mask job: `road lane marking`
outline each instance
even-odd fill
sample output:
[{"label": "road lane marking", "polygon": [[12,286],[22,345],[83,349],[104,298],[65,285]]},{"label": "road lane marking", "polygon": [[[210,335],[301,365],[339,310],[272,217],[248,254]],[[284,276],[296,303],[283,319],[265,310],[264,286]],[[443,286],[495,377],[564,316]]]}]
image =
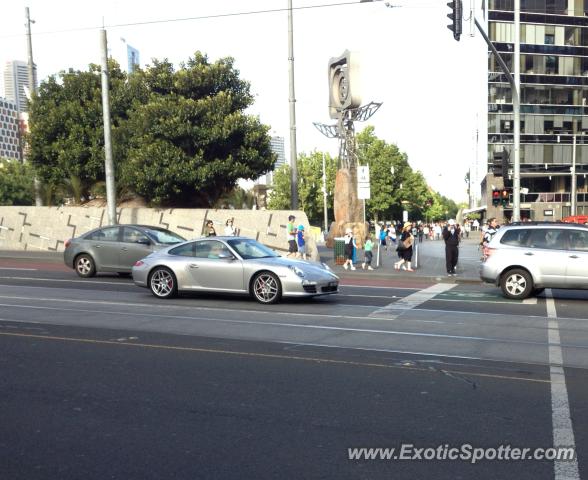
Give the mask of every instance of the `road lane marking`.
[{"label": "road lane marking", "polygon": [[[556,308],[551,289],[545,289],[548,323],[548,335],[551,390],[552,416],[553,440],[554,447],[571,447],[577,452],[569,405],[569,400],[565,377],[563,355]],[[555,480],[580,480],[577,458],[570,461],[554,461]]]},{"label": "road lane marking", "polygon": [[391,319],[395,319],[400,315],[419,306],[420,305],[432,299],[439,294],[448,291],[457,286],[457,284],[449,284],[439,283],[420,291],[418,291],[373,312],[368,317],[373,317],[384,316]]},{"label": "road lane marking", "polygon": [[[423,368],[405,365],[395,365],[376,363],[329,359],[317,357],[306,357],[290,355],[273,354],[194,347],[190,347],[132,342],[79,338],[5,332],[0,332],[0,336],[28,338],[57,341],[105,345],[127,346],[137,348],[168,350],[188,352],[241,356],[246,357],[301,361],[325,364],[343,365],[363,367],[405,370],[436,374],[440,373],[440,369]],[[445,368],[442,370],[448,373],[495,379],[522,381],[536,383],[548,383],[550,380],[501,375],[497,375],[464,371],[458,371]]]},{"label": "road lane marking", "polygon": [[[36,271],[39,269],[33,268],[25,268],[7,267],[0,267],[0,270],[22,271]],[[3,278],[4,277],[0,277],[1,278]],[[21,278],[19,277],[18,277],[16,278]]]},{"label": "road lane marking", "polygon": [[[545,342],[539,342],[523,340],[514,340],[507,338],[499,338],[415,332],[363,328],[345,327],[325,325],[290,323],[285,322],[238,320],[220,318],[187,316],[188,315],[172,315],[145,313],[138,313],[119,311],[110,311],[57,307],[35,306],[11,304],[0,304],[0,306],[25,309],[82,313],[115,315],[133,317],[187,320],[215,323],[224,323],[240,325],[270,326],[297,329],[322,330],[349,333],[359,333],[426,338],[475,341],[482,342],[493,342],[506,344],[523,345],[545,346]],[[365,317],[360,317],[305,314],[287,314],[283,315],[327,317],[337,319],[365,319]],[[570,345],[569,348],[588,349],[588,346]],[[14,321],[15,319],[0,318],[0,321]],[[53,323],[56,321],[51,319],[48,323]],[[16,321],[26,321],[16,319]]]}]

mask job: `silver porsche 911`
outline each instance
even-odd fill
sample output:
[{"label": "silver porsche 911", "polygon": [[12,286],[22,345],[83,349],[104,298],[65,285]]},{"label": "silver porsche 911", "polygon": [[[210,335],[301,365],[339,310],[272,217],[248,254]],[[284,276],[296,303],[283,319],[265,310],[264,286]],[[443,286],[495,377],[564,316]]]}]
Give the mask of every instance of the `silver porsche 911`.
[{"label": "silver porsche 911", "polygon": [[135,285],[149,288],[156,297],[164,299],[172,297],[183,291],[207,291],[242,294],[250,294],[259,302],[267,304],[278,302],[282,296],[293,297],[307,297],[338,293],[339,278],[323,264],[301,261],[282,257],[274,251],[253,239],[242,237],[208,237],[182,243],[153,253],[136,263],[132,270]]}]

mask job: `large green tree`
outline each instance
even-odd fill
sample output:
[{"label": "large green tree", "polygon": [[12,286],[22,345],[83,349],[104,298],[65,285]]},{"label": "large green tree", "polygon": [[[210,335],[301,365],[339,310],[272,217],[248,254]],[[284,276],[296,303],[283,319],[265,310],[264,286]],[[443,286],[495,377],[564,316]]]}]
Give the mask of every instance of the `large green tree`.
[{"label": "large green tree", "polygon": [[[104,140],[102,108],[100,66],[91,64],[88,71],[75,71],[61,72],[58,77],[54,76],[43,82],[33,100],[30,113],[30,133],[28,137],[30,148],[30,159],[40,179],[51,188],[65,187],[76,203],[89,195],[90,188],[98,181],[104,180]],[[113,131],[116,136],[121,121],[125,119],[131,104],[129,95],[125,94],[126,84],[126,74],[120,70],[116,62],[111,61],[109,65],[111,98],[111,114],[113,121]],[[116,148],[114,157],[115,165],[119,165],[125,160],[126,152]]]},{"label": "large green tree", "polygon": [[[309,154],[303,153],[299,155],[297,164],[298,172],[298,191],[300,208],[306,213],[311,224],[323,226],[324,220],[324,209],[322,171],[323,154],[325,159],[326,182],[327,186],[327,211],[329,220],[333,221],[333,200],[335,180],[337,168],[337,160],[329,155],[316,151]],[[273,188],[267,205],[271,209],[289,209],[291,204],[291,169],[287,164],[274,172]]]},{"label": "large green tree", "polygon": [[205,55],[198,52],[176,71],[169,61],[154,61],[153,65],[137,73],[138,97],[127,125],[130,141],[127,161],[123,167],[123,182],[133,187],[136,192],[157,204],[191,206],[211,206],[220,196],[233,189],[239,178],[255,178],[271,169],[276,159],[270,147],[269,127],[262,125],[257,117],[245,114],[245,110],[254,103],[249,84],[241,79],[230,57],[211,63]]},{"label": "large green tree", "polygon": [[424,217],[423,212],[430,195],[425,179],[421,173],[413,171],[408,162],[407,155],[399,151],[396,145],[389,144],[375,136],[373,127],[369,126],[357,135],[358,157],[360,165],[369,165],[370,169],[371,198],[366,201],[366,216],[374,220],[385,219],[398,219],[402,217],[402,211],[407,210],[412,218],[419,218]]},{"label": "large green tree", "polygon": [[33,177],[33,171],[29,164],[22,164],[17,161],[4,159],[0,159],[0,205],[18,206],[25,205],[34,205]]}]

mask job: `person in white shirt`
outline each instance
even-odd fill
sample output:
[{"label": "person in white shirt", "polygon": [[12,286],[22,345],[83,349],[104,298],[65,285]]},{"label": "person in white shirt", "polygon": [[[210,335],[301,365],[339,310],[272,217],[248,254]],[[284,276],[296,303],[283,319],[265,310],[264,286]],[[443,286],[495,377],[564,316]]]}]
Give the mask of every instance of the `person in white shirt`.
[{"label": "person in white shirt", "polygon": [[224,235],[227,236],[235,236],[236,234],[236,229],[234,226],[234,220],[235,219],[231,218],[226,220],[225,228],[224,231]]}]

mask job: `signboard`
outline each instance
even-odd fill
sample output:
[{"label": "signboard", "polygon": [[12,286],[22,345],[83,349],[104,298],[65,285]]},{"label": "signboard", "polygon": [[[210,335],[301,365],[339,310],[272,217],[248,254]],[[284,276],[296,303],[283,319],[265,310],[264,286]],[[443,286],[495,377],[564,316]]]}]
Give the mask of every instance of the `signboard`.
[{"label": "signboard", "polygon": [[357,179],[358,195],[358,199],[363,200],[370,199],[371,192],[370,190],[370,186],[369,165],[363,166],[357,166]]}]

